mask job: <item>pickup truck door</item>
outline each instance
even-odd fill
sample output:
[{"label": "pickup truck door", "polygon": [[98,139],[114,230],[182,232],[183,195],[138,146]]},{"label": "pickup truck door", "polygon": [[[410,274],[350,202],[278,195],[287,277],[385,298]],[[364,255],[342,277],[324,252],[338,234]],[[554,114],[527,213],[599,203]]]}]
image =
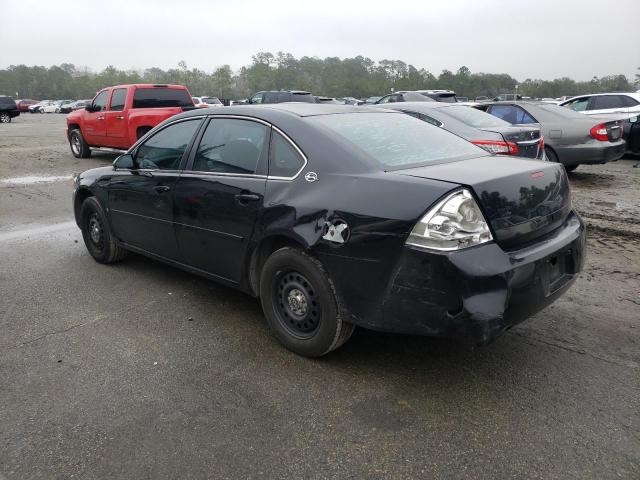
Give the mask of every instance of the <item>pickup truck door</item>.
[{"label": "pickup truck door", "polygon": [[83,136],[88,144],[94,146],[105,146],[106,136],[105,113],[106,109],[109,90],[107,89],[98,93],[91,103],[91,111],[85,111],[83,115],[83,124],[81,127]]},{"label": "pickup truck door", "polygon": [[175,227],[179,248],[185,263],[231,282],[238,283],[241,279],[247,253],[247,248],[258,215],[262,208],[266,184],[266,169],[270,131],[270,127],[260,122],[251,120],[214,117],[207,125],[191,152],[189,165],[177,182],[175,194]]},{"label": "pickup truck door", "polygon": [[117,88],[112,90],[111,96],[108,109],[105,113],[106,134],[107,140],[106,145],[115,148],[128,148],[128,127],[126,106],[127,94],[127,88]]},{"label": "pickup truck door", "polygon": [[172,123],[156,133],[139,146],[133,154],[135,168],[130,170],[116,170],[109,184],[108,202],[111,225],[117,238],[129,245],[158,256],[175,261],[181,261],[176,241],[174,227],[174,189],[184,163],[183,158],[187,155],[193,138],[201,123],[201,117]]}]

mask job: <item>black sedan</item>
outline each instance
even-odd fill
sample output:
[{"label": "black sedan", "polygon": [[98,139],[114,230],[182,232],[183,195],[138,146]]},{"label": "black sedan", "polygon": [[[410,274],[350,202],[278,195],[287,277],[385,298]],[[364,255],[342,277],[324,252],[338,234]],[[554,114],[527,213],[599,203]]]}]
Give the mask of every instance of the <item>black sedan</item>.
[{"label": "black sedan", "polygon": [[609,117],[587,116],[557,105],[542,102],[526,101],[516,102],[495,102],[478,104],[474,107],[485,111],[512,124],[523,125],[536,125],[540,127],[545,143],[545,154],[549,161],[562,163],[567,171],[572,171],[582,164],[601,164],[621,158],[625,152],[625,142],[623,138],[623,122]]},{"label": "black sedan", "polygon": [[356,325],[377,330],[454,337],[482,345],[552,302],[567,290],[582,268],[585,250],[585,226],[571,206],[567,175],[558,164],[494,156],[455,135],[399,112],[363,107],[308,104],[283,104],[194,110],[172,117],[155,128],[109,167],[93,169],[76,176],[73,200],[76,220],[89,253],[100,263],[114,263],[133,251],[242,290],[260,298],[269,327],[287,348],[306,356],[322,356],[348,341]]},{"label": "black sedan", "polygon": [[456,134],[492,153],[544,160],[544,140],[540,133],[540,129],[535,126],[516,126],[487,113],[464,105],[436,102],[405,102],[400,103],[381,105],[381,107],[400,111]]}]

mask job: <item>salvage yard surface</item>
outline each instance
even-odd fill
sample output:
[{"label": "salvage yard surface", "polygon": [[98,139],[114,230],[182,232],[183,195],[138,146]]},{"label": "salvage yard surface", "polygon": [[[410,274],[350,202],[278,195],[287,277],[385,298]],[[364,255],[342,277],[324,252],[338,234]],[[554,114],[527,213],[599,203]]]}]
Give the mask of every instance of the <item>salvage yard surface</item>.
[{"label": "salvage yard surface", "polygon": [[571,478],[640,478],[640,172],[633,157],[605,165],[582,166],[570,175],[574,204],[589,225],[587,265],[572,289],[557,302],[486,347],[474,349],[446,341],[357,330],[350,342],[321,361],[301,358],[285,350],[269,334],[256,299],[137,255],[118,265],[97,265],[86,251],[71,211],[71,174],[111,163],[116,156],[96,153],[89,159],[74,159],[65,140],[64,115],[25,115],[0,126],[0,479],[63,478]]}]

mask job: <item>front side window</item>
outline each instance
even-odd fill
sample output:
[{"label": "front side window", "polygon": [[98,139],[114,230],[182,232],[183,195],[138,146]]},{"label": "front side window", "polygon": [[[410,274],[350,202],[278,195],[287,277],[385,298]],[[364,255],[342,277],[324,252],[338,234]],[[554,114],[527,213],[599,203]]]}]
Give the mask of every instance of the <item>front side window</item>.
[{"label": "front side window", "polygon": [[94,111],[97,112],[106,110],[108,92],[109,91],[105,90],[101,92],[95,97],[95,98],[92,103]]},{"label": "front side window", "polygon": [[269,172],[269,176],[288,177],[293,177],[298,173],[304,164],[304,160],[295,149],[281,134],[274,130],[272,135],[270,155]]},{"label": "front side window", "polygon": [[112,111],[120,111],[124,110],[127,89],[115,89],[112,93],[110,109]]},{"label": "front side window", "polygon": [[135,156],[138,169],[176,170],[179,168],[180,162],[200,123],[200,119],[194,119],[177,123],[169,126],[161,130],[150,138],[139,147]]},{"label": "front side window", "polygon": [[487,156],[487,152],[456,135],[407,115],[398,113],[346,113],[348,114],[322,115],[307,118],[311,121],[320,124],[363,150],[386,169],[397,169],[426,164],[461,160],[474,157]]},{"label": "front side window", "polygon": [[256,122],[247,120],[223,118],[217,119],[213,118],[209,123],[203,135],[197,151],[192,170],[206,172],[236,174],[255,174],[259,160],[268,138],[268,127]]},{"label": "front side window", "polygon": [[262,104],[263,102],[263,94],[261,93],[255,95],[251,98],[250,103],[255,104]]},{"label": "front side window", "polygon": [[612,108],[624,108],[624,105],[621,96],[617,95],[605,95],[601,96],[597,96],[593,98],[592,106],[590,106],[589,110],[614,109]]},{"label": "front side window", "polygon": [[192,98],[185,89],[154,87],[152,88],[139,88],[135,90],[132,108],[157,108],[180,107],[194,107]]}]

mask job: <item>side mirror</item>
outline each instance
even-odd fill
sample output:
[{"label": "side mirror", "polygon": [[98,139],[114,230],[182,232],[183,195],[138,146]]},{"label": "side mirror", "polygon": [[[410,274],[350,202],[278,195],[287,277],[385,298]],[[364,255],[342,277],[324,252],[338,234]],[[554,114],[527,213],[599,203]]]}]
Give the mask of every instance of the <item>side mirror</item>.
[{"label": "side mirror", "polygon": [[88,112],[93,112],[94,110],[93,106],[92,104],[89,104],[85,105],[84,109]]},{"label": "side mirror", "polygon": [[135,163],[132,154],[123,154],[115,159],[113,163],[114,169],[135,169]]}]

